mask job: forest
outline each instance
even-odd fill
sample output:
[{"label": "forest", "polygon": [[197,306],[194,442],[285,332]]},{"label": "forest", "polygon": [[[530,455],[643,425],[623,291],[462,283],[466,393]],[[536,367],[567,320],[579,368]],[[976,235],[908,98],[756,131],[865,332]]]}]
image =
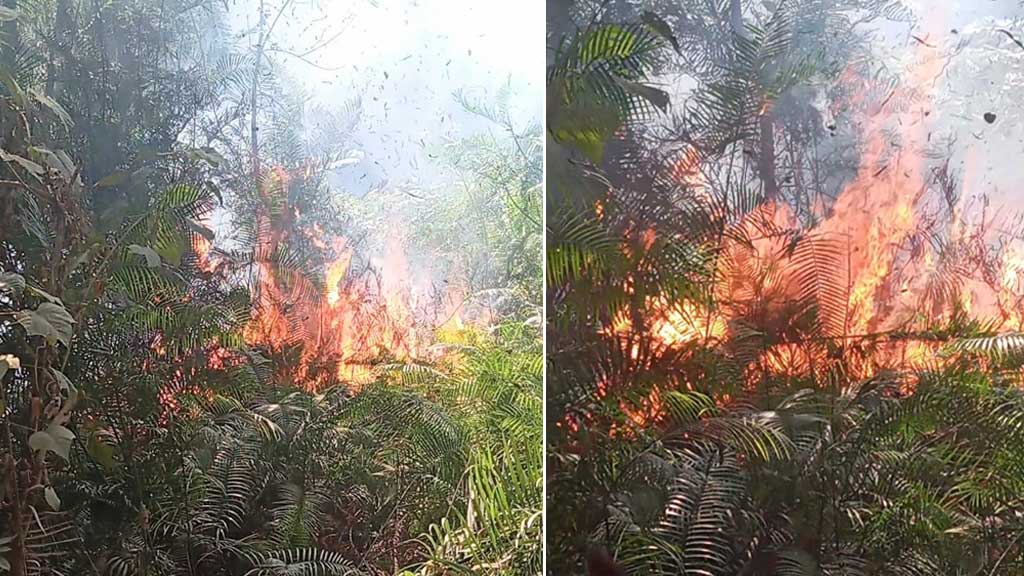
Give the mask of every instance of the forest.
[{"label": "forest", "polygon": [[[371,99],[358,92],[316,107],[287,62],[309,62],[343,33],[315,0],[224,2],[211,0],[2,0],[0,12],[0,575],[257,576],[539,574],[542,560],[543,292],[543,138],[539,119],[523,124],[508,111],[512,88],[483,95],[460,91],[443,96],[482,127],[470,135],[436,136],[421,143],[444,180],[380,183],[361,194],[347,194],[344,183],[361,179],[351,150]],[[285,43],[297,37],[309,40],[303,50]],[[319,26],[319,35],[293,33]]]},{"label": "forest", "polygon": [[1020,210],[1020,83],[1024,70],[1023,13],[1019,2],[905,2],[901,0],[579,0],[548,3],[546,141],[547,573],[555,575],[832,576],[1014,575],[1024,573],[1024,234]]}]

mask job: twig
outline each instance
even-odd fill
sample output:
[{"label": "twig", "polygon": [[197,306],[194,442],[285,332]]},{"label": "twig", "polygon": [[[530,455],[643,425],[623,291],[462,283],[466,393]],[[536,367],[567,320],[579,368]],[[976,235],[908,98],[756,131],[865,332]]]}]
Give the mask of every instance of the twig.
[{"label": "twig", "polygon": [[1009,30],[1003,29],[997,29],[997,31],[1002,33],[1006,35],[1011,41],[1023,50],[1024,50],[1024,43],[1016,38]]}]

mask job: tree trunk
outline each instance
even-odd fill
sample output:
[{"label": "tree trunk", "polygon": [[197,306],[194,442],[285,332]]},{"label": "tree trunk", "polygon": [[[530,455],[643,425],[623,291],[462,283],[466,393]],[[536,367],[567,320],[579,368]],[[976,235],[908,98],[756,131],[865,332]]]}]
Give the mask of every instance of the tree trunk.
[{"label": "tree trunk", "polygon": [[760,138],[760,148],[758,156],[758,172],[762,183],[765,200],[773,203],[778,197],[778,186],[776,178],[775,161],[774,120],[771,106],[766,104],[766,108],[759,118]]}]

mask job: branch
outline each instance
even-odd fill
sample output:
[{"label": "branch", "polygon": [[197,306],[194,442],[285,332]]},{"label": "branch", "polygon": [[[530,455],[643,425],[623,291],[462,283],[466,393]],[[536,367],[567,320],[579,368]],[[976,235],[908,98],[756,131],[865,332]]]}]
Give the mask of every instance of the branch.
[{"label": "branch", "polygon": [[1024,51],[1024,42],[1019,40],[1009,31],[1005,29],[997,29],[997,32],[1000,32],[1004,34],[1014,43]]}]

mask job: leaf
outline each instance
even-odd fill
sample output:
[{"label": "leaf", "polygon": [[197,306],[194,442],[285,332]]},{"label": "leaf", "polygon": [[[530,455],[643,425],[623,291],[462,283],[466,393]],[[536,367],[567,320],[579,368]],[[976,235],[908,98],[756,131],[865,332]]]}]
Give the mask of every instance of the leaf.
[{"label": "leaf", "polygon": [[63,305],[62,301],[58,298],[39,288],[29,285],[27,289],[37,295],[47,300],[48,302],[59,305]]},{"label": "leaf", "polygon": [[122,171],[115,171],[96,182],[94,186],[98,188],[112,187],[118,185],[130,177],[129,173]]},{"label": "leaf", "polygon": [[28,444],[31,449],[36,452],[45,452],[52,451],[55,445],[55,441],[53,437],[45,431],[41,430],[35,432],[29,437]]},{"label": "leaf", "polygon": [[75,389],[69,378],[60,371],[54,368],[49,369],[63,392],[66,392],[70,395]]},{"label": "leaf", "polygon": [[111,445],[107,444],[101,436],[94,431],[89,437],[86,444],[86,453],[109,471],[113,469],[116,465],[114,449]]},{"label": "leaf", "polygon": [[140,255],[145,257],[147,264],[151,268],[156,268],[160,266],[161,262],[160,256],[156,251],[151,248],[134,244],[128,246],[128,252],[135,254]]},{"label": "leaf", "polygon": [[671,28],[665,20],[655,13],[648,10],[642,14],[641,19],[651,30],[669,42],[677,53],[681,53],[680,45]]},{"label": "leaf", "polygon": [[50,342],[61,342],[68,346],[73,333],[72,325],[76,322],[62,305],[51,302],[43,302],[35,311],[27,310],[18,311],[15,315],[17,320],[26,330],[29,336],[42,336]]},{"label": "leaf", "polygon": [[0,72],[0,80],[12,95],[15,101],[21,108],[28,108],[28,101],[26,95],[10,72],[4,70]]},{"label": "leaf", "polygon": [[25,157],[0,149],[0,160],[11,163],[15,163],[38,178],[40,176],[45,174],[45,169],[37,163]]},{"label": "leaf", "polygon": [[201,147],[203,148],[190,149],[187,154],[190,158],[204,161],[214,167],[218,167],[225,162],[225,158],[221,154],[211,147]]},{"label": "leaf", "polygon": [[61,425],[56,424],[52,424],[45,430],[41,430],[36,432],[31,435],[28,442],[31,449],[37,452],[53,452],[65,460],[69,460],[71,444],[75,437],[72,431]]},{"label": "leaf", "polygon": [[44,495],[47,503],[50,505],[51,509],[55,511],[59,511],[61,503],[60,499],[53,488],[51,486],[47,486],[44,491]]},{"label": "leaf", "polygon": [[37,147],[32,146],[28,150],[33,156],[35,160],[45,163],[51,170],[60,174],[65,182],[70,182],[75,173],[75,168],[73,164],[66,163],[63,157],[52,151],[45,148]]},{"label": "leaf", "polygon": [[24,277],[18,274],[14,273],[0,272],[0,291],[8,291],[16,294],[21,292],[25,289],[26,283]]},{"label": "leaf", "polygon": [[198,234],[207,240],[212,242],[215,238],[215,234],[213,230],[206,226],[191,220],[186,223],[190,229]]},{"label": "leaf", "polygon": [[73,123],[71,116],[60,104],[48,96],[44,93],[39,91],[34,88],[30,88],[28,92],[34,99],[55,114],[65,127],[70,127]]},{"label": "leaf", "polygon": [[617,81],[625,90],[635,95],[643,98],[664,112],[666,111],[670,100],[667,92],[651,86],[619,78]]}]

